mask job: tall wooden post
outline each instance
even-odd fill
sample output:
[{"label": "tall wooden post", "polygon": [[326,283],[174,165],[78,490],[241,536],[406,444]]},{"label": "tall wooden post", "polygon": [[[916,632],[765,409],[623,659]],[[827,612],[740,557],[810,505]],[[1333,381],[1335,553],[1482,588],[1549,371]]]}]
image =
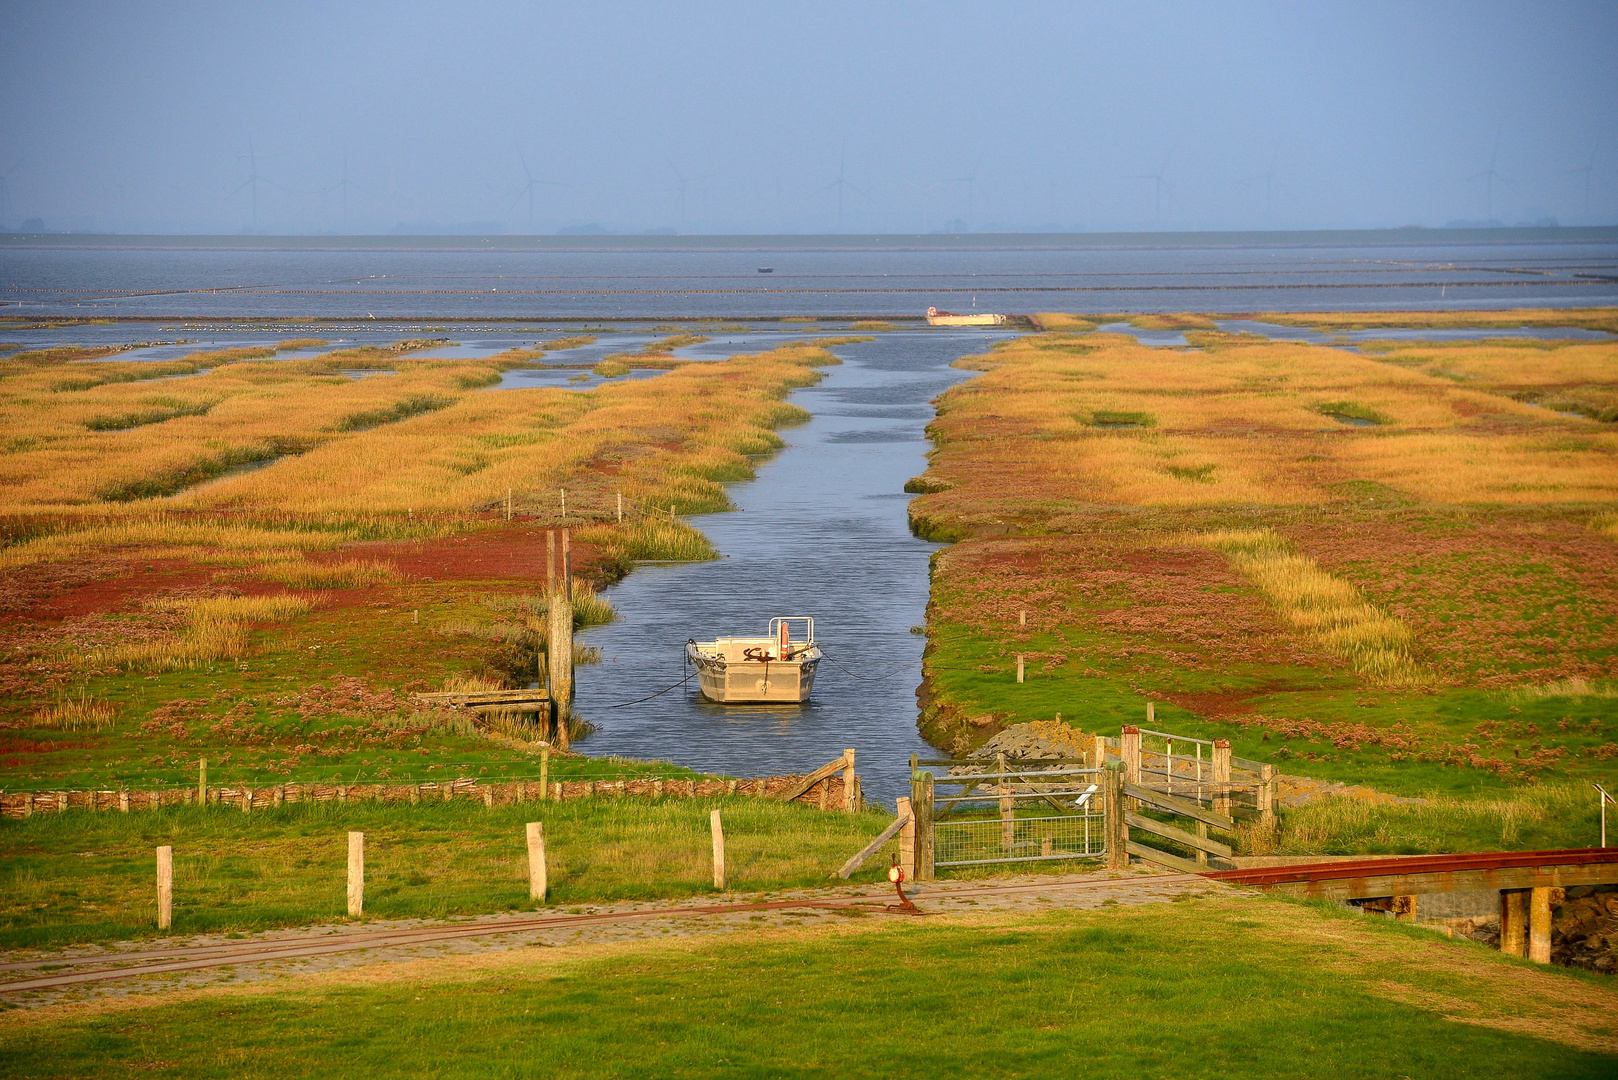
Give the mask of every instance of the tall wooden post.
[{"label": "tall wooden post", "polygon": [[899,865],[905,881],[915,880],[915,848],[916,824],[911,807],[911,799],[899,796],[896,800],[897,816],[910,819],[901,829],[899,836]]},{"label": "tall wooden post", "polygon": [[548,879],[542,822],[528,822],[526,828],[526,836],[529,860],[530,898],[543,902],[548,892]]},{"label": "tall wooden post", "polygon": [[1537,887],[1530,890],[1528,926],[1528,958],[1536,963],[1547,964],[1551,962],[1553,904],[1560,901],[1565,895],[1565,890],[1553,887]]},{"label": "tall wooden post", "polygon": [[166,930],[171,929],[172,919],[172,895],[173,883],[172,846],[159,846],[156,850],[157,897],[157,920],[159,929]]},{"label": "tall wooden post", "polygon": [[363,910],[364,880],[364,837],[362,832],[350,831],[348,835],[348,862],[347,899],[348,913],[350,917],[359,917]]},{"label": "tall wooden post", "polygon": [[710,818],[712,841],[713,867],[713,883],[715,889],[724,890],[726,885],[725,849],[720,810],[716,808],[711,811]]},{"label": "tall wooden post", "polygon": [[1214,787],[1213,806],[1215,812],[1228,817],[1231,812],[1231,798],[1229,788],[1231,780],[1231,747],[1228,739],[1215,738],[1212,751],[1212,779]]},{"label": "tall wooden post", "polygon": [[1528,914],[1531,889],[1509,889],[1500,891],[1501,910],[1500,927],[1500,951],[1507,955],[1522,956],[1526,955]]},{"label": "tall wooden post", "polygon": [[1103,794],[1107,865],[1108,870],[1126,870],[1129,865],[1127,824],[1124,819],[1124,803],[1123,786],[1127,767],[1121,762],[1107,765],[1104,771]]},{"label": "tall wooden post", "polygon": [[1134,725],[1125,725],[1122,729],[1120,741],[1120,757],[1124,767],[1124,781],[1139,786],[1141,782],[1141,762],[1142,762],[1140,729]]},{"label": "tall wooden post", "polygon": [[558,745],[565,750],[569,745],[568,725],[573,697],[573,622],[571,602],[570,547],[568,530],[562,530],[562,562],[560,582],[556,574],[554,532],[547,531],[548,596],[547,601],[548,630],[547,634],[549,687],[552,712],[555,721]]},{"label": "tall wooden post", "polygon": [[843,753],[843,769],[842,773],[844,801],[844,811],[848,813],[854,813],[857,807],[855,777],[855,757],[856,753],[854,748],[846,748]]},{"label": "tall wooden post", "polygon": [[935,875],[934,828],[934,779],[931,773],[921,772],[919,782],[913,778],[912,787],[912,813],[916,816],[915,881],[932,881]]},{"label": "tall wooden post", "polygon": [[999,807],[1002,824],[1002,847],[1008,854],[1013,846],[1015,829],[1014,810],[1014,801],[1010,796],[1010,785],[1003,775],[1007,772],[1005,755],[1001,753],[996,756],[996,771],[1003,776],[997,783],[997,792],[1000,796]]}]

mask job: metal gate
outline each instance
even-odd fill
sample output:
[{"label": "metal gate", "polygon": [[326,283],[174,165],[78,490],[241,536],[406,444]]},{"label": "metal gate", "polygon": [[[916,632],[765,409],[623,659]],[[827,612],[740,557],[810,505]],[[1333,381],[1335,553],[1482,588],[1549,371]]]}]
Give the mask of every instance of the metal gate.
[{"label": "metal gate", "polygon": [[1089,768],[1082,760],[1008,761],[1003,758],[913,761],[913,804],[927,851],[917,864],[937,868],[1077,859],[1105,859],[1108,850],[1104,795],[1106,770]]}]

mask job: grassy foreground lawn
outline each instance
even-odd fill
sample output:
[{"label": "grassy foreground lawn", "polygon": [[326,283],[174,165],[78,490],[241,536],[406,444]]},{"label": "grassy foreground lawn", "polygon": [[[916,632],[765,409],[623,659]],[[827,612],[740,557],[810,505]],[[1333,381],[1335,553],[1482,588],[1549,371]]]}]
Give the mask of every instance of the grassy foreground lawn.
[{"label": "grassy foreground lawn", "polygon": [[[753,891],[824,885],[829,875],[892,819],[876,812],[850,815],[752,798],[650,800],[631,796],[488,808],[465,800],[438,805],[310,804],[253,812],[183,807],[129,815],[76,812],[0,822],[0,889],[8,899],[0,913],[0,948],[61,945],[156,936],[155,846],[175,847],[174,933],[180,934],[258,930],[346,920],[346,832],[355,829],[366,834],[366,917],[384,919],[465,915],[540,907],[528,897],[525,823],[539,820],[545,825],[551,906],[607,901],[683,897],[713,892],[709,811],[720,807],[725,828],[728,883],[734,889]],[[854,880],[876,880],[885,874],[886,852],[874,857]]]},{"label": "grassy foreground lawn", "polygon": [[295,996],[280,983],[0,1015],[0,1075],[50,1076],[154,1069],[175,1076],[361,1075],[538,1076],[1129,1076],[1562,1077],[1611,1076],[1618,1067],[1618,993],[1607,983],[1498,957],[1479,947],[1370,919],[1256,898],[1191,900],[1171,905],[901,922],[880,920],[651,945],[526,950],[300,977]]}]

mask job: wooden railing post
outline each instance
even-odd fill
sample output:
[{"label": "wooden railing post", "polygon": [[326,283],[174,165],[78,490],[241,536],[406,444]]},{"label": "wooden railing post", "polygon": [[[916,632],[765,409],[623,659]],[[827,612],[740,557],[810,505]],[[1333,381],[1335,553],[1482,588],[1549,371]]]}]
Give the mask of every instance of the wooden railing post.
[{"label": "wooden railing post", "polygon": [[526,835],[529,860],[530,898],[541,902],[545,901],[548,890],[548,878],[542,822],[528,822],[526,828]]},{"label": "wooden railing post", "polygon": [[198,791],[197,801],[199,806],[205,806],[207,802],[207,758],[202,756],[199,760]]},{"label": "wooden railing post", "polygon": [[352,917],[359,917],[363,910],[364,880],[364,836],[362,832],[350,831],[348,835],[348,869],[347,894],[348,914]]},{"label": "wooden railing post", "polygon": [[905,881],[915,880],[915,848],[916,824],[911,809],[911,799],[899,796],[896,800],[897,817],[910,819],[902,828],[899,837],[899,865]]},{"label": "wooden railing post", "polygon": [[1231,780],[1231,747],[1228,739],[1216,738],[1213,743],[1212,754],[1212,779],[1214,787],[1213,807],[1216,813],[1227,816],[1231,814],[1231,797],[1229,787]]},{"label": "wooden railing post", "polygon": [[1120,740],[1120,756],[1124,769],[1124,781],[1137,786],[1141,786],[1141,738],[1140,729],[1134,725],[1126,725],[1122,728]]},{"label": "wooden railing post", "polygon": [[842,774],[843,780],[844,810],[848,813],[854,813],[856,809],[855,766],[856,751],[852,748],[846,748],[843,753],[843,767]]},{"label": "wooden railing post", "polygon": [[1128,827],[1124,818],[1124,803],[1123,790],[1125,767],[1122,763],[1108,765],[1103,772],[1103,805],[1107,866],[1109,870],[1123,870],[1129,867],[1128,842]]},{"label": "wooden railing post", "polygon": [[1528,913],[1531,889],[1507,889],[1500,891],[1500,951],[1505,955],[1522,956],[1526,955]]},{"label": "wooden railing post", "polygon": [[926,881],[934,879],[934,778],[928,772],[912,772],[911,808],[914,819],[914,852],[913,859],[916,881]]},{"label": "wooden railing post", "polygon": [[1257,808],[1259,813],[1261,826],[1267,829],[1273,829],[1276,824],[1274,805],[1276,786],[1276,774],[1275,765],[1265,764],[1260,767],[1260,783],[1257,795]]},{"label": "wooden railing post", "polygon": [[156,850],[158,928],[162,930],[170,930],[172,922],[172,893],[173,883],[172,846],[159,846]]}]

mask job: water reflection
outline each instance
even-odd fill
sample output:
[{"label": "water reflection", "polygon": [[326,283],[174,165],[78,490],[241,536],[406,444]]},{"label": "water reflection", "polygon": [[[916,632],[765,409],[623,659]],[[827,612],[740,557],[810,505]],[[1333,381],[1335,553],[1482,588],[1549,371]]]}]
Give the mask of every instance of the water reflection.
[{"label": "water reflection", "polygon": [[[757,480],[730,488],[737,512],[692,518],[725,556],[712,564],[640,567],[611,592],[621,620],[583,635],[586,643],[602,647],[606,662],[579,670],[579,712],[601,728],[580,746],[589,753],[666,759],[702,769],[744,776],[808,771],[854,746],[867,798],[886,801],[908,790],[907,757],[929,751],[917,733],[916,696],[924,638],[909,631],[923,621],[928,593],[927,560],[934,547],[909,534],[903,483],[926,468],[924,426],[934,414],[927,401],[971,374],[948,366],[958,357],[986,349],[1000,333],[931,331],[884,333],[875,341],[834,348],[843,361],[822,383],[790,398],[815,414],[808,424],[782,432],[790,446],[760,468]],[[683,678],[683,642],[726,634],[762,634],[777,615],[812,615],[827,658],[817,674],[813,700],[805,705],[717,706],[684,688],[623,709],[609,706],[647,696]]]}]

